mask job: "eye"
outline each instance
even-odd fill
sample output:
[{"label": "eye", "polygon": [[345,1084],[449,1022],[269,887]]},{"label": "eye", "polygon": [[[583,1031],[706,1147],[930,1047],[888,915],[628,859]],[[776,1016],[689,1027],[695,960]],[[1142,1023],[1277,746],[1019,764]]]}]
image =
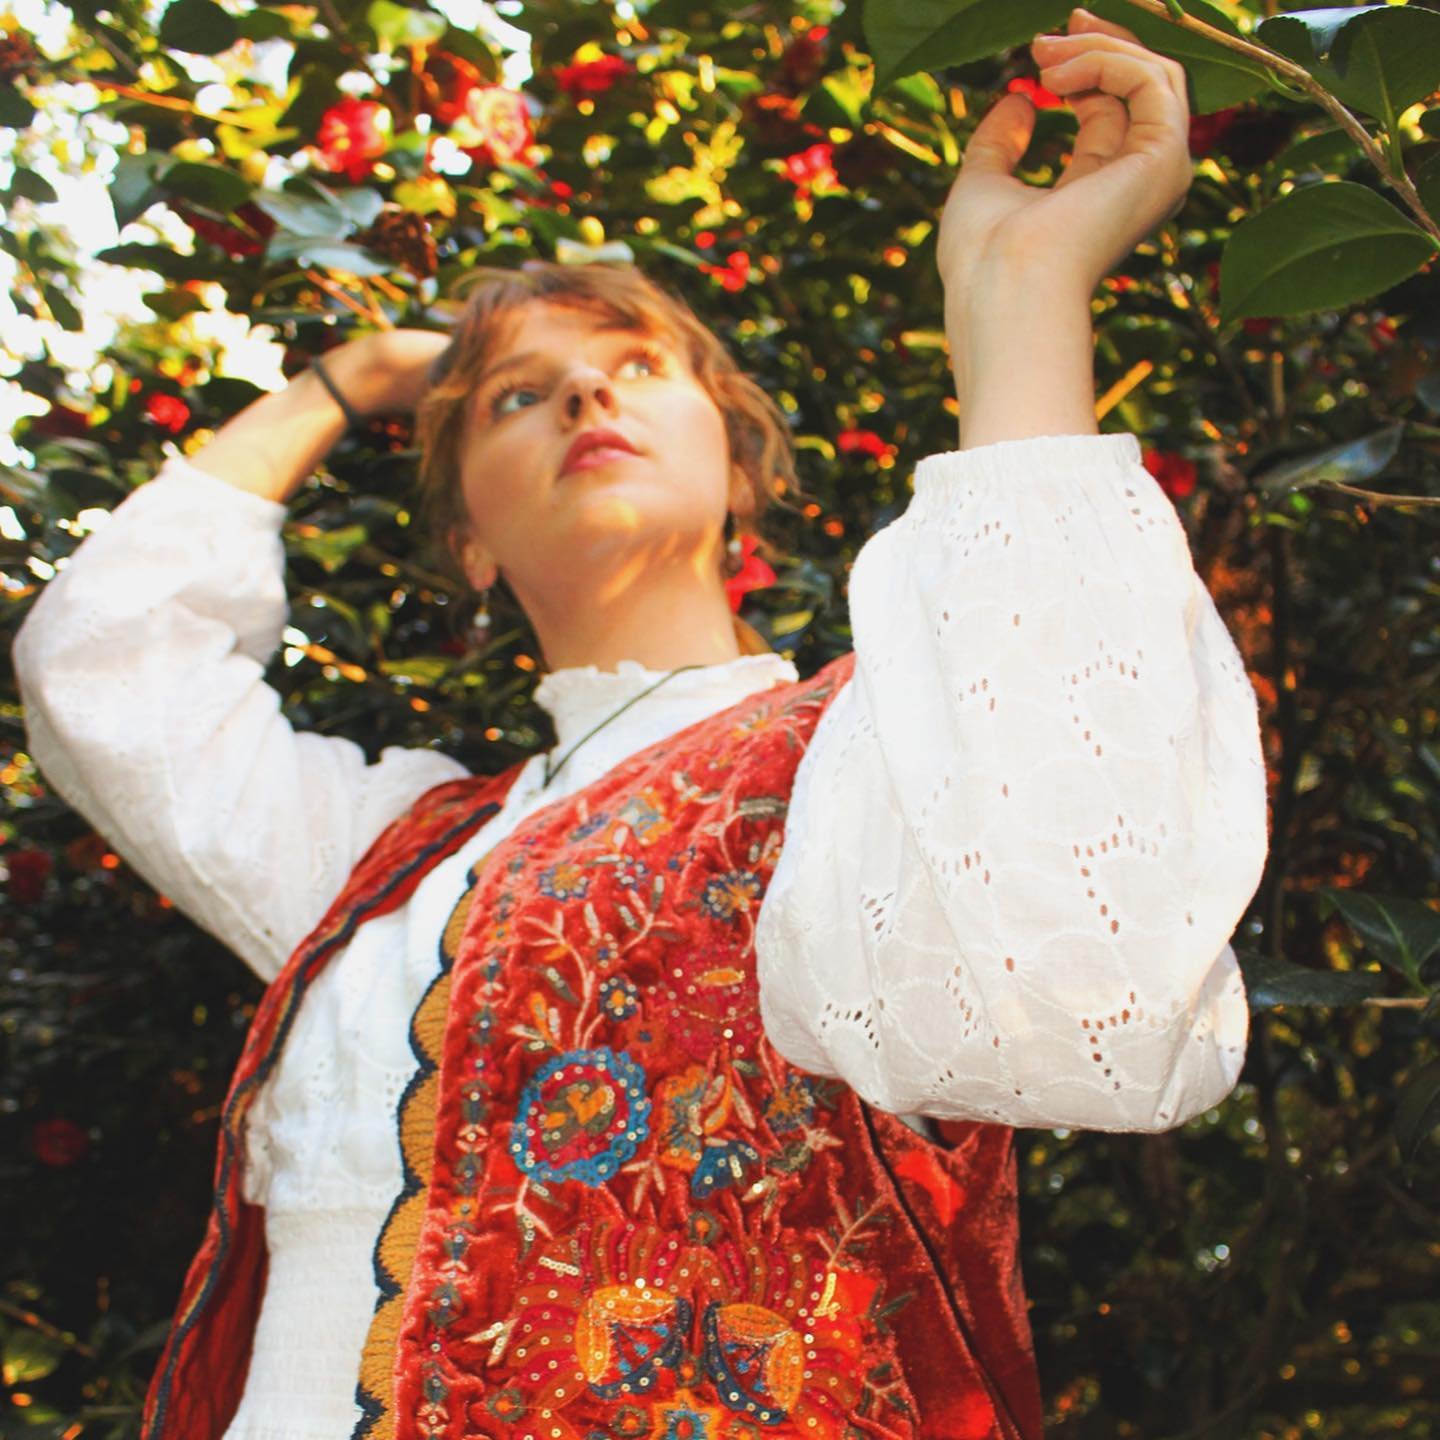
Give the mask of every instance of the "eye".
[{"label": "eye", "polygon": [[502,387],[491,400],[489,407],[490,415],[497,418],[505,414],[513,413],[513,409],[502,408],[509,398],[516,395],[530,395],[538,397],[539,391],[526,382],[515,382]]},{"label": "eye", "polygon": [[633,364],[643,365],[651,376],[664,373],[666,368],[666,357],[663,351],[652,345],[642,344],[627,350],[619,368],[622,372]]}]

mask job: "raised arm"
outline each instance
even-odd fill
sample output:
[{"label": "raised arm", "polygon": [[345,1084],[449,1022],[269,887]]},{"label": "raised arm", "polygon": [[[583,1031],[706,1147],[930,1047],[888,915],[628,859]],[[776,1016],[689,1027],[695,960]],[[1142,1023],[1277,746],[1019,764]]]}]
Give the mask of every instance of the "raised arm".
[{"label": "raised arm", "polygon": [[[269,980],[315,922],[372,840],[426,788],[466,773],[458,761],[433,750],[388,747],[372,765],[353,741],[293,730],[262,673],[280,642],[287,611],[281,531],[286,502],[341,434],[344,416],[315,376],[306,372],[280,392],[262,397],[231,421],[190,461],[170,460],[157,477],[126,498],[39,595],[15,638],[14,655],[31,751],[50,785],[95,826],[138,873]],[[356,411],[376,413],[411,403],[444,337],[400,331],[333,350],[326,364]]]},{"label": "raised arm", "polygon": [[773,1044],[797,1066],[842,1078],[880,1108],[941,1118],[1108,1130],[1167,1130],[1216,1103],[1234,1086],[1244,1058],[1249,1013],[1230,938],[1259,882],[1267,851],[1265,775],[1255,695],[1233,641],[1196,572],[1176,510],[1142,463],[1135,435],[1096,433],[1089,300],[1102,274],[1177,207],[1189,182],[1183,71],[1135,43],[1132,32],[1078,13],[1067,36],[1036,44],[1046,86],[1072,97],[1082,123],[1073,158],[1053,190],[1024,186],[1012,173],[1034,129],[1028,99],[1007,95],[977,127],[946,207],[939,247],[962,448],[922,459],[906,514],[865,543],[852,569],[849,598],[856,657],[853,679],[823,717],[797,773],[784,847],[758,917],[757,956],[762,1016]]}]

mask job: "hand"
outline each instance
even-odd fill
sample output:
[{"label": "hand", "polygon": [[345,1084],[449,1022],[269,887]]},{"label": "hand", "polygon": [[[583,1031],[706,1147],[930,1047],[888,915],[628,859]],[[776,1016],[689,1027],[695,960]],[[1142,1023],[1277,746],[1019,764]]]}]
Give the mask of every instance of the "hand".
[{"label": "hand", "polygon": [[365,416],[413,411],[430,386],[430,368],[447,347],[451,337],[447,333],[407,328],[374,333],[348,343],[324,355],[324,365],[354,410]]},{"label": "hand", "polygon": [[969,298],[995,276],[1020,274],[1054,293],[1078,293],[1088,299],[1098,284],[1148,233],[1180,210],[1194,174],[1188,147],[1189,110],[1183,66],[1144,47],[1130,30],[1076,9],[1066,35],[1037,38],[1031,47],[1045,88],[1068,98],[1080,122],[1072,158],[1053,188],[1027,186],[1012,173],[1032,139],[1036,111],[1024,94],[1011,92],[995,104],[973,132],[941,217],[937,262],[947,291]]}]

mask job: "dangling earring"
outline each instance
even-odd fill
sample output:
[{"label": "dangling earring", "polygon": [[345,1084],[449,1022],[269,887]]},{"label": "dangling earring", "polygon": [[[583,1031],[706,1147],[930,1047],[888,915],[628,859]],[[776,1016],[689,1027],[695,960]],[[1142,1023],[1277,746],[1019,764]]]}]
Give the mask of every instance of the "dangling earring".
[{"label": "dangling earring", "polygon": [[481,593],[479,606],[471,623],[471,632],[472,642],[478,646],[483,646],[490,638],[492,622],[488,604],[490,591],[487,586]]},{"label": "dangling earring", "polygon": [[736,532],[736,524],[734,514],[727,513],[724,529],[726,557],[725,562],[726,574],[732,576],[737,575],[743,564],[743,547],[741,539]]}]

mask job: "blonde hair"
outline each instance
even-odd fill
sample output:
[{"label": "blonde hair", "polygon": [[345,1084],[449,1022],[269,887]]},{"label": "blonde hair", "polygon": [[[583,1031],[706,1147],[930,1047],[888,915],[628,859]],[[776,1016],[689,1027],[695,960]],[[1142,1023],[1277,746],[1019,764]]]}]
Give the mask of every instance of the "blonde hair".
[{"label": "blonde hair", "polygon": [[[686,303],[631,266],[602,263],[572,265],[532,259],[520,270],[481,266],[468,272],[460,287],[469,295],[448,345],[431,368],[431,386],[416,411],[416,437],[420,451],[418,511],[439,565],[453,578],[464,580],[452,540],[469,525],[459,475],[468,401],[476,383],[491,363],[507,318],[527,303],[542,301],[595,311],[612,323],[666,339],[684,353],[695,376],[723,415],[731,455],[746,475],[755,507],[744,525],[737,516],[737,529],[759,534],[755,526],[771,503],[791,511],[797,508],[791,495],[799,494],[793,443],[782,411],[756,381],[741,371],[722,342],[702,323]],[[764,653],[770,649],[756,631],[737,616],[732,617],[742,654]]]}]

